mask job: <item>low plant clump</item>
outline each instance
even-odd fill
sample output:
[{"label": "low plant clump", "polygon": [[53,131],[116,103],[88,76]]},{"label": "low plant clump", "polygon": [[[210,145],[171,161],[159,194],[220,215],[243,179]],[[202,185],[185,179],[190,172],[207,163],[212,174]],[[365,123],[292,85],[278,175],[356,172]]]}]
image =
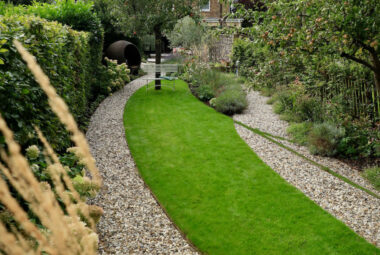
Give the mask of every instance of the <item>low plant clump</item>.
[{"label": "low plant clump", "polygon": [[375,167],[367,169],[366,169],[363,174],[364,177],[370,181],[377,190],[380,190],[380,167]]},{"label": "low plant clump", "polygon": [[210,68],[205,64],[190,62],[186,62],[183,74],[181,76],[184,80],[188,81],[191,89],[195,96],[202,101],[207,103],[218,111],[225,114],[230,115],[242,112],[248,105],[245,92],[242,87],[243,80],[238,79],[231,74],[221,72]]}]

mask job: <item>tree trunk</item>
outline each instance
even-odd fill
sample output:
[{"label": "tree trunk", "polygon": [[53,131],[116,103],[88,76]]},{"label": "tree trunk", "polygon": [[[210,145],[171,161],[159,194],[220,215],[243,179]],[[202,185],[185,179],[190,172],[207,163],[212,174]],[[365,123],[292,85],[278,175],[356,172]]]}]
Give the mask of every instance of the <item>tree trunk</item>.
[{"label": "tree trunk", "polygon": [[380,95],[380,61],[377,55],[373,54],[372,53],[372,58],[374,66],[374,75],[376,88],[378,93],[376,94]]},{"label": "tree trunk", "polygon": [[[161,28],[160,26],[156,26],[154,29],[155,39],[155,63],[157,64],[161,64],[161,57],[162,39]],[[155,88],[156,90],[160,90],[161,88],[161,80],[156,80],[155,83]],[[155,77],[158,78],[162,75],[161,74],[160,72],[156,72]]]}]

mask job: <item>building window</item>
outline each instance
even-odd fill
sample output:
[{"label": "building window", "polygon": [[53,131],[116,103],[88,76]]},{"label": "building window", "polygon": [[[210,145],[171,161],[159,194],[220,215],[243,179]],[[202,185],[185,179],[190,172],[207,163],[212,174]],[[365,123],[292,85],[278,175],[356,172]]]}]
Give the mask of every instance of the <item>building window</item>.
[{"label": "building window", "polygon": [[207,1],[209,2],[201,7],[201,11],[205,12],[209,12],[210,10],[210,1]]}]

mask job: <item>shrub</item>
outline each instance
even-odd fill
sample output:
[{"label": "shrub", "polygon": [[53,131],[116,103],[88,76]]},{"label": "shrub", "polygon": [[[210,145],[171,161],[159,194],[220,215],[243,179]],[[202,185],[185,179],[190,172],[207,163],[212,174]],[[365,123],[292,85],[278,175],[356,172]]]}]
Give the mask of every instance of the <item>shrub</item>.
[{"label": "shrub", "polygon": [[306,145],[308,141],[308,136],[313,126],[314,125],[310,122],[304,122],[300,123],[294,123],[290,125],[287,129],[287,133],[291,136],[294,142],[301,145]]},{"label": "shrub", "polygon": [[55,21],[70,26],[73,30],[90,32],[88,40],[89,48],[87,51],[89,51],[88,58],[90,58],[91,65],[86,68],[92,68],[91,71],[96,78],[94,79],[95,85],[88,82],[88,86],[94,90],[89,90],[87,96],[92,100],[96,100],[97,88],[99,88],[98,79],[101,72],[99,68],[101,64],[104,35],[103,29],[100,21],[93,9],[93,4],[91,1],[57,0],[54,4],[35,2],[30,6],[13,6],[9,4],[8,5],[0,6],[0,15],[12,17],[12,16],[31,15],[37,16],[50,21]]},{"label": "shrub", "polygon": [[206,84],[202,84],[196,88],[196,94],[198,98],[202,101],[208,101],[214,97],[214,93],[210,85]]},{"label": "shrub", "polygon": [[285,107],[284,106],[281,102],[282,101],[276,101],[273,105],[273,110],[276,114],[280,114],[284,112],[285,111]]},{"label": "shrub", "polygon": [[235,64],[238,60],[239,62],[239,69],[242,67],[246,67],[253,66],[255,63],[255,48],[251,41],[250,41],[246,39],[238,39],[234,41],[234,43],[232,53],[232,62]]},{"label": "shrub", "polygon": [[285,110],[287,111],[282,112],[280,116],[280,119],[288,122],[295,123],[301,123],[303,121],[301,117],[293,111],[289,110]]},{"label": "shrub", "polygon": [[356,121],[346,121],[342,124],[345,129],[345,136],[340,142],[338,147],[339,153],[341,156],[353,158],[360,157],[368,157],[371,155],[376,155],[376,131],[371,129],[371,124],[364,119]]},{"label": "shrub", "polygon": [[105,60],[107,65],[105,68],[106,70],[103,77],[109,84],[105,93],[111,93],[116,91],[122,88],[126,85],[126,83],[130,82],[130,76],[129,78],[130,71],[125,63],[118,65],[116,60],[110,60],[106,57]]},{"label": "shrub", "polygon": [[248,105],[246,97],[243,91],[235,89],[230,89],[223,92],[215,99],[213,103],[216,110],[220,112],[228,115],[232,115],[236,113],[241,113],[247,106]]},{"label": "shrub", "polygon": [[337,154],[338,150],[338,145],[345,134],[345,130],[343,128],[339,128],[335,125],[325,122],[326,123],[316,124],[311,131],[308,139],[309,149],[312,154],[318,154],[324,156],[333,156]]},{"label": "shrub", "polygon": [[380,167],[373,167],[375,168],[370,168],[365,170],[363,174],[363,176],[371,182],[375,188],[375,189],[380,190]]},{"label": "shrub", "polygon": [[190,64],[185,64],[184,73],[181,77],[186,78],[193,93],[196,97],[202,101],[210,101],[210,105],[220,112],[230,115],[242,112],[247,106],[246,95],[242,87],[243,80],[237,79],[235,75],[210,69],[208,67],[201,64],[192,63]]},{"label": "shrub", "polygon": [[296,101],[294,107],[295,114],[299,115],[300,119],[303,121],[309,121],[318,122],[322,120],[322,105],[320,101],[307,95],[302,95],[298,97],[297,96]]},{"label": "shrub", "polygon": [[68,134],[49,109],[46,98],[12,44],[13,39],[18,39],[34,54],[45,72],[50,75],[52,84],[64,99],[81,127],[87,126],[89,104],[99,95],[93,91],[91,84],[97,80],[94,71],[94,67],[99,68],[100,63],[93,62],[90,42],[91,34],[87,32],[79,32],[56,22],[50,22],[35,16],[1,16],[0,21],[1,30],[0,40],[5,42],[2,47],[8,51],[2,55],[5,64],[0,66],[0,111],[10,126],[15,132],[18,142],[23,146],[27,146],[36,142],[33,125],[40,126],[55,150],[62,151],[71,145]]}]

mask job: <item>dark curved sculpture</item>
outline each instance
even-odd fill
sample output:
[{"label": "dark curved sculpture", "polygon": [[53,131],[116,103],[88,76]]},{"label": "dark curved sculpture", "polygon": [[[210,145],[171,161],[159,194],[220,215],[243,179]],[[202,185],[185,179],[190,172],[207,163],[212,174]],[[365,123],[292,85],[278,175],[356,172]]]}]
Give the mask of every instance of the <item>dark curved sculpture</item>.
[{"label": "dark curved sculpture", "polygon": [[129,42],[124,40],[120,40],[113,43],[108,47],[105,53],[106,57],[110,59],[117,60],[118,64],[127,63],[128,67],[130,68],[132,73],[133,73],[137,72],[140,67],[141,63],[141,56],[139,51],[137,47],[133,44]]}]

